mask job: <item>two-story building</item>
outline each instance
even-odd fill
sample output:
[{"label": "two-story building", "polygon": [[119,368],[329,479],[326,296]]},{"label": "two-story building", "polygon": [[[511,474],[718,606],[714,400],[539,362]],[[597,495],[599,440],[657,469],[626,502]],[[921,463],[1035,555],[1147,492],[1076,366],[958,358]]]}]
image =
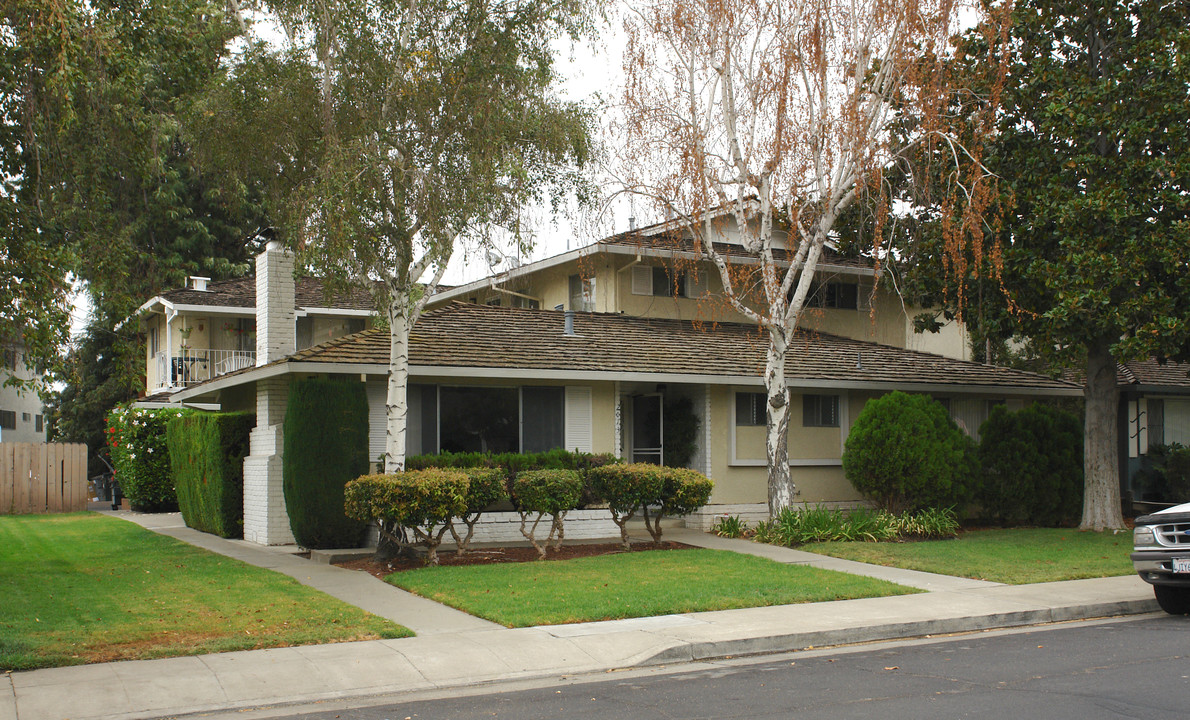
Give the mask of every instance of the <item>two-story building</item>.
[{"label": "two-story building", "polygon": [[[39,395],[29,384],[40,379],[40,372],[29,364],[24,345],[20,342],[0,343],[0,362],[3,366],[0,370],[0,442],[42,443],[46,441],[46,431],[43,407]],[[15,383],[4,382],[10,378],[15,379]]]},{"label": "two-story building", "polygon": [[[634,460],[665,461],[666,410],[695,416],[699,431],[687,463],[716,481],[712,505],[693,521],[706,526],[718,512],[755,517],[766,515],[765,402],[761,377],[766,341],[762,333],[723,302],[719,276],[664,224],[619,236],[437,294],[411,333],[408,444],[410,455],[448,450],[537,451],[553,448],[611,453]],[[849,505],[860,498],[842,474],[842,448],[852,423],[867,400],[895,389],[929,394],[943,401],[960,424],[974,434],[994,403],[1020,407],[1036,398],[1080,395],[1079,386],[1042,376],[969,362],[959,329],[926,338],[912,334],[910,316],[893,293],[879,285],[869,264],[829,252],[820,265],[813,307],[790,352],[786,372],[792,392],[793,411],[789,439],[791,470],[804,502]],[[150,349],[149,364],[158,363],[157,387],[173,386],[172,400],[256,411],[251,454],[245,461],[245,538],[265,544],[292,543],[281,490],[280,465],[285,398],[291,378],[314,375],[357,376],[367,387],[371,417],[371,455],[378,458],[385,445],[385,393],[389,347],[387,331],[378,329],[318,341],[307,348],[299,323],[301,281],[293,281],[293,258],[275,244],[258,257],[255,281],[256,354],[251,365],[196,383],[184,364],[176,370],[180,307],[194,307],[194,288],[146,305],[171,347]],[[721,246],[746,279],[749,259],[728,234]],[[222,322],[233,313],[190,314],[192,348],[199,316]],[[250,323],[248,302],[220,302]],[[227,357],[208,355],[214,367]]]}]

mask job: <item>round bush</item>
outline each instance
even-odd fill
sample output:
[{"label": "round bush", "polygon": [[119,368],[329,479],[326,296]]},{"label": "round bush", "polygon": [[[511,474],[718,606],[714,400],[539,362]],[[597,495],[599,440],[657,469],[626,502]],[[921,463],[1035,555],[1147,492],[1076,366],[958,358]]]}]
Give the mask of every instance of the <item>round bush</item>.
[{"label": "round bush", "polygon": [[930,507],[946,507],[964,502],[968,498],[970,485],[976,473],[974,442],[955,425],[942,405],[928,396],[908,394],[896,391],[867,403],[859,415],[845,443],[843,466],[846,477],[858,491],[891,512],[914,511]]}]

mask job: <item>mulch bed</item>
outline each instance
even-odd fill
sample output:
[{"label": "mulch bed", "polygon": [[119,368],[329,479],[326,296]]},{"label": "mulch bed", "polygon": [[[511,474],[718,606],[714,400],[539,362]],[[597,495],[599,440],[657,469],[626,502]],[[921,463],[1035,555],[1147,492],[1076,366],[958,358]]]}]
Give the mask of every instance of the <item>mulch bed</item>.
[{"label": "mulch bed", "polygon": [[[507,547],[472,549],[461,557],[453,551],[438,552],[439,564],[445,566],[529,562],[539,561],[539,555],[533,547]],[[424,558],[399,556],[379,563],[371,558],[335,564],[346,569],[362,570],[382,579],[392,573],[425,567]],[[568,544],[557,550],[552,550],[545,562],[623,553],[627,551],[618,543]],[[686,550],[694,547],[681,543],[664,541],[659,544],[648,542],[633,543],[633,551],[654,550]]]}]

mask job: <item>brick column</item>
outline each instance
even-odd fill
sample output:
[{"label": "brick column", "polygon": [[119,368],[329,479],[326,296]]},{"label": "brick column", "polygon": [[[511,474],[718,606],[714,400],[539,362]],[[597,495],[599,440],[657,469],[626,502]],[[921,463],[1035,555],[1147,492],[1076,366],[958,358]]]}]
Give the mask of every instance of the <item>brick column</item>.
[{"label": "brick column", "polygon": [[289,524],[283,491],[282,477],[283,423],[286,409],[289,381],[288,376],[258,381],[256,386],[257,408],[257,424],[250,434],[250,452],[244,461],[244,540],[265,545],[293,544],[294,540]]},{"label": "brick column", "polygon": [[296,353],[296,309],[294,267],[294,258],[278,241],[270,241],[256,260],[256,320],[257,324],[256,365],[261,366]]}]

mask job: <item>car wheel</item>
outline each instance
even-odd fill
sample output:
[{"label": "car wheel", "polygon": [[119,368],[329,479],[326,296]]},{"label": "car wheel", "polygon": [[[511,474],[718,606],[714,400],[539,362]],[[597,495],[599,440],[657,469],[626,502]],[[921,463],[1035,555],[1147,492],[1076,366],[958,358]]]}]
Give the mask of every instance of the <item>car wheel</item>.
[{"label": "car wheel", "polygon": [[1178,615],[1190,614],[1190,587],[1175,587],[1159,585],[1153,585],[1156,599],[1161,609],[1169,614]]}]

